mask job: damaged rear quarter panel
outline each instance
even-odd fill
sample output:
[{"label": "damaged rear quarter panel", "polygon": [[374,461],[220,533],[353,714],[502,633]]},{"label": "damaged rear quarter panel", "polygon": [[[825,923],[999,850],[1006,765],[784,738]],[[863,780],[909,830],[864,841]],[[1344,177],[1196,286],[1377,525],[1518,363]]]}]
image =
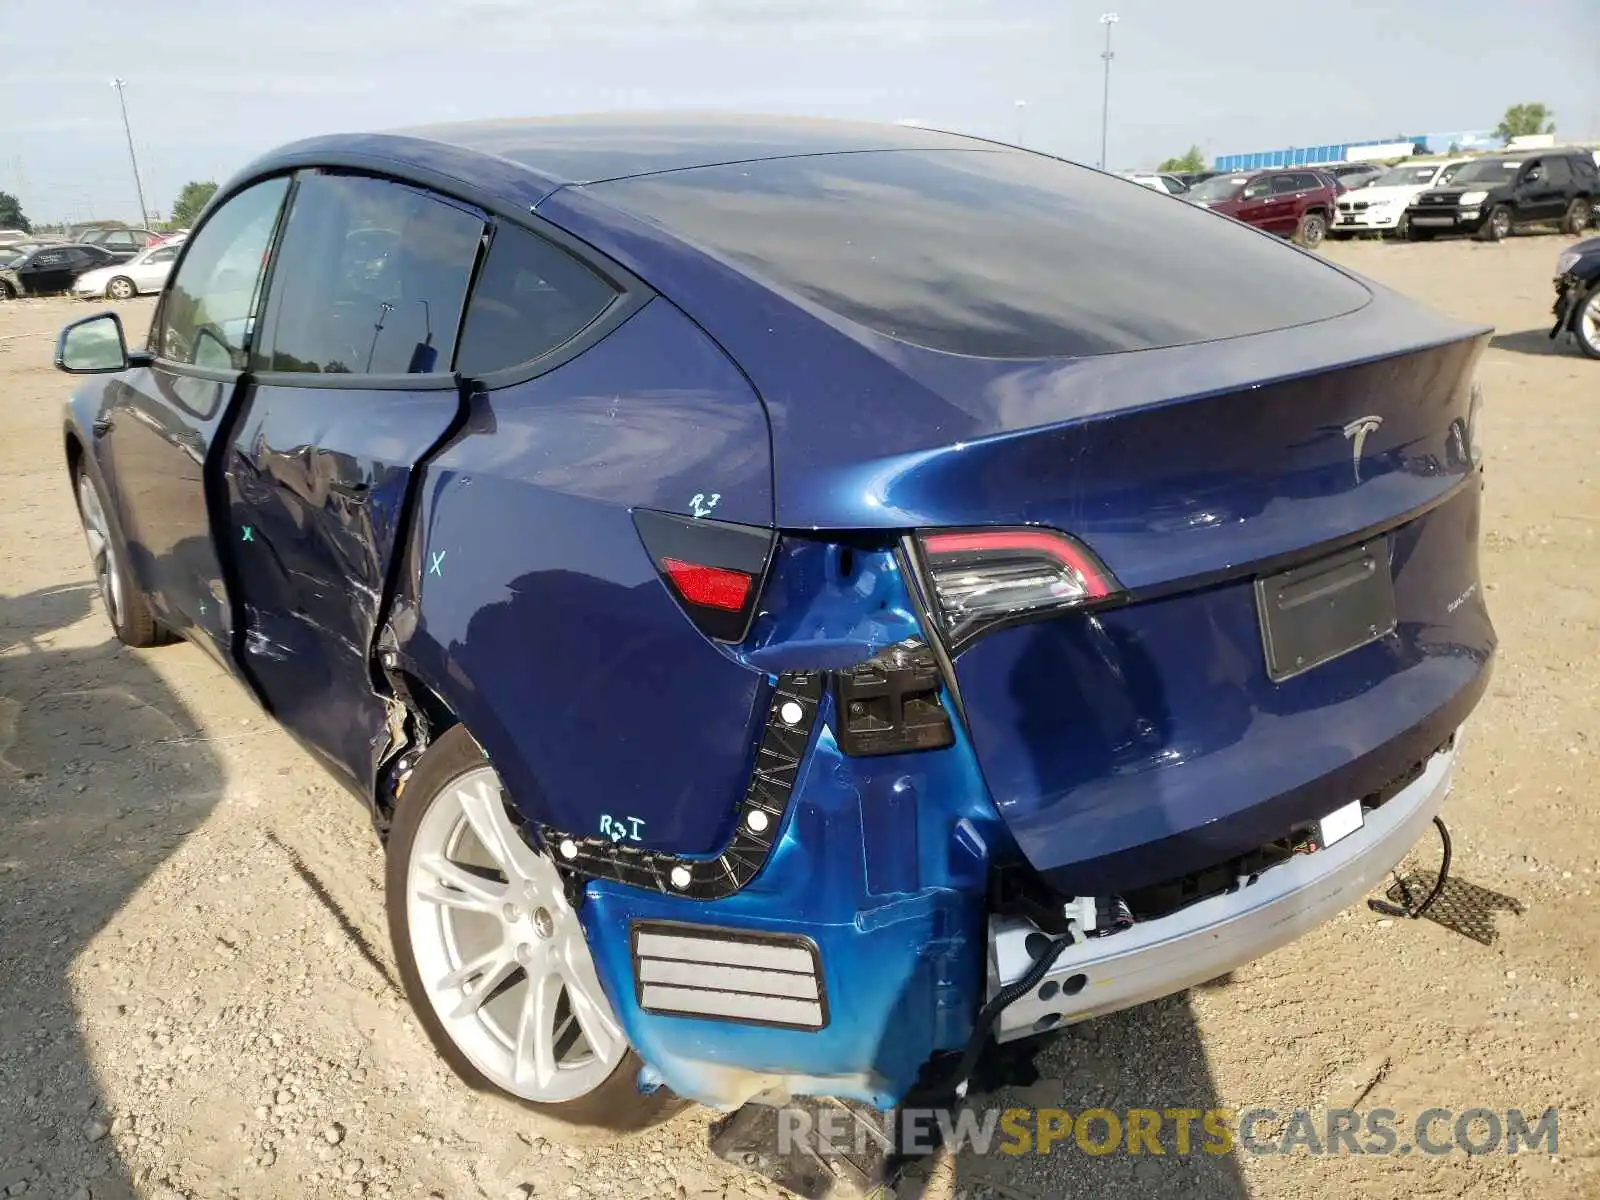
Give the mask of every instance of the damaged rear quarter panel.
[{"label": "damaged rear quarter panel", "polygon": [[538,378],[474,397],[464,431],[432,460],[421,483],[405,576],[389,623],[400,664],[436,693],[482,745],[525,815],[579,835],[621,830],[630,843],[682,853],[706,852],[719,843],[748,777],[766,678],[699,634],[671,599],[640,543],[630,512],[636,505],[694,516],[697,507],[722,520],[770,526],[774,509],[767,425],[760,401],[730,359],[671,304],[657,298],[594,348]]}]

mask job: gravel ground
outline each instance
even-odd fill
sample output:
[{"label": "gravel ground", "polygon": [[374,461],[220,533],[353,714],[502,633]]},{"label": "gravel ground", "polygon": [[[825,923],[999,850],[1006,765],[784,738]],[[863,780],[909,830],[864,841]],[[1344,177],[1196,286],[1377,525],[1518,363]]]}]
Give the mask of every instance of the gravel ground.
[{"label": "gravel ground", "polygon": [[[59,405],[70,385],[49,367],[54,330],[84,309],[64,300],[0,304],[0,992],[0,1195],[55,1198],[777,1196],[777,1186],[706,1153],[706,1113],[691,1110],[659,1130],[622,1140],[567,1130],[461,1088],[438,1062],[399,997],[382,914],[381,856],[362,811],[193,646],[129,652],[110,640],[90,580],[59,449]],[[1465,743],[1451,819],[1459,878],[1514,899],[1523,911],[1498,913],[1499,941],[1486,947],[1432,922],[1393,922],[1361,908],[1235,975],[1185,995],[1078,1027],[1038,1047],[1039,1082],[998,1100],[1068,1108],[1393,1108],[1560,1108],[1560,1151],[1472,1157],[1083,1156],[943,1159],[905,1184],[901,1197],[1194,1196],[1600,1196],[1596,967],[1600,960],[1600,845],[1588,788],[1600,708],[1600,501],[1600,366],[1546,341],[1550,267],[1565,239],[1545,235],[1502,244],[1336,245],[1329,255],[1444,310],[1500,329],[1483,365],[1489,468],[1483,570],[1503,649],[1492,692]],[[147,300],[123,306],[131,328],[147,320]]]}]

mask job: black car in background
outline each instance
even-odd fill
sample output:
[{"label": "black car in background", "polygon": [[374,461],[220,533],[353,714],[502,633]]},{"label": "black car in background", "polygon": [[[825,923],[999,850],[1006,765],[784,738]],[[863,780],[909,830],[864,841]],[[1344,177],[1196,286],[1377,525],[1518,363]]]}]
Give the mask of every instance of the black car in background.
[{"label": "black car in background", "polygon": [[1562,231],[1577,236],[1587,227],[1600,197],[1600,171],[1591,152],[1551,150],[1531,153],[1494,155],[1470,162],[1457,171],[1448,186],[1434,188],[1419,194],[1408,209],[1410,240],[1425,241],[1442,232],[1471,233],[1486,241],[1500,241],[1519,227],[1532,224],[1559,224]]},{"label": "black car in background", "polygon": [[91,229],[83,231],[78,240],[79,244],[96,246],[112,254],[116,261],[128,261],[154,242],[161,240],[162,235],[146,229],[117,227]]},{"label": "black car in background", "polygon": [[77,276],[88,270],[121,261],[115,254],[99,246],[79,244],[38,244],[0,249],[0,300],[64,292],[69,290]]},{"label": "black car in background", "polygon": [[1561,253],[1557,259],[1555,285],[1558,297],[1554,310],[1556,321],[1549,334],[1553,340],[1566,331],[1572,332],[1580,349],[1591,358],[1600,359],[1600,236],[1575,244]]}]

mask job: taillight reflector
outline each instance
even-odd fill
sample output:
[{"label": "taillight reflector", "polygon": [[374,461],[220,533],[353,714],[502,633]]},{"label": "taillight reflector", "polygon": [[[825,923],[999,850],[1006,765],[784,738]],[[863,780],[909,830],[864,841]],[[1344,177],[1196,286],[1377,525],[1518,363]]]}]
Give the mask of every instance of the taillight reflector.
[{"label": "taillight reflector", "polygon": [[660,560],[660,566],[684,600],[692,604],[729,612],[740,612],[744,607],[753,581],[751,576],[739,571],[693,563],[674,558],[667,557]]}]

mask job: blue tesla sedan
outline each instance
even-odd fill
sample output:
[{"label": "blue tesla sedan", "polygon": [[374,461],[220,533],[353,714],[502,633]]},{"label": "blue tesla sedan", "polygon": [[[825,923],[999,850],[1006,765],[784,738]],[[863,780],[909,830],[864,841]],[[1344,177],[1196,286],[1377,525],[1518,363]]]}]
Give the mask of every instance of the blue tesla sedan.
[{"label": "blue tesla sedan", "polygon": [[806,120],[633,117],[489,122],[301,141],[256,161],[220,190],[182,249],[142,349],[104,312],[63,330],[57,365],[85,378],[66,408],[63,445],[107,616],[130,646],[184,637],[204,649],[367,806],[388,850],[388,909],[397,962],[418,1020],[461,1078],[577,1121],[639,1126],[679,1096],[726,1108],[758,1096],[817,1094],[892,1106],[931,1063],[1179,991],[1269,951],[1359,899],[1427,829],[1449,789],[1457,732],[1484,692],[1496,643],[1479,582],[1478,328],[1464,327],[1251,228],[1052,156],[928,130]]}]

